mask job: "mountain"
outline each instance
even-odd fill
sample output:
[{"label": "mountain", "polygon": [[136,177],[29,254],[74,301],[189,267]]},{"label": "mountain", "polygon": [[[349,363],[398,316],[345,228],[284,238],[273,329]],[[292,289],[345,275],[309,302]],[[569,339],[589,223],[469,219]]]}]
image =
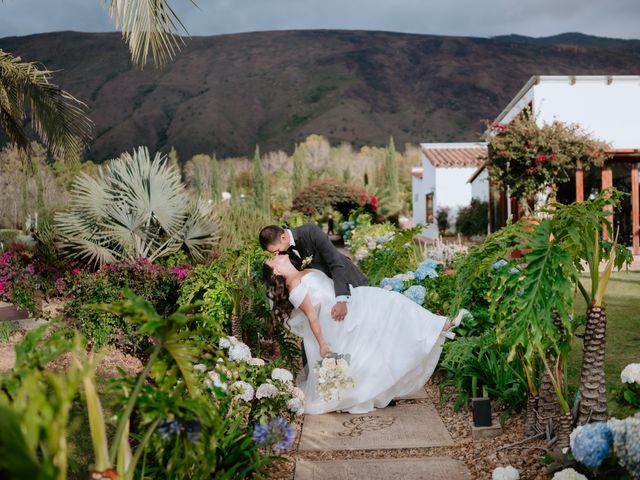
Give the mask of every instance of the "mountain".
[{"label": "mountain", "polygon": [[640,74],[640,47],[638,41],[607,39],[579,34],[567,34],[541,39],[513,36],[490,38],[471,38],[364,31],[279,31],[189,38],[175,60],[161,71],[150,65],[143,70],[134,68],[119,34],[63,32],[0,39],[0,49],[22,56],[24,60],[37,60],[56,72],[53,80],[87,104],[96,129],[87,157],[100,161],[141,144],[165,151],[175,145],[182,161],[197,153],[215,153],[220,157],[251,154],[258,143],[263,151],[282,149],[289,151],[309,134],[318,132],[336,143],[384,145],[392,134],[397,144],[440,141],[477,141],[485,119],[494,118],[532,75]]}]

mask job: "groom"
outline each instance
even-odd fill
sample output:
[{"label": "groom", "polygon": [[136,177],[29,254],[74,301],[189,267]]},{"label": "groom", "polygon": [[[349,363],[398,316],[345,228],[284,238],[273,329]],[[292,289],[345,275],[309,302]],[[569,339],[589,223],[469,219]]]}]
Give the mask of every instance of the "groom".
[{"label": "groom", "polygon": [[355,287],[368,285],[367,280],[363,273],[345,256],[340,253],[330,241],[325,233],[317,226],[313,224],[307,224],[293,229],[284,229],[278,226],[272,225],[264,227],[259,234],[259,240],[262,248],[272,253],[288,254],[292,263],[297,269],[312,268],[320,270],[333,279],[336,298],[336,302],[331,311],[332,318],[337,321],[344,320],[347,313],[350,300],[350,285]]}]

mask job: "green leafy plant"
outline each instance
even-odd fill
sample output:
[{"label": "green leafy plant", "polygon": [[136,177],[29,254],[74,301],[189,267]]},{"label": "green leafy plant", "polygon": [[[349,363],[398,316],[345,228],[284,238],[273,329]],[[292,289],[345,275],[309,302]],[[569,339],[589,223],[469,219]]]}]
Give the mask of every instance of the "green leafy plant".
[{"label": "green leafy plant", "polygon": [[486,235],[488,230],[489,206],[487,202],[483,202],[477,199],[472,199],[470,205],[462,208],[458,211],[456,219],[456,230],[465,236],[470,237],[476,235]]},{"label": "green leafy plant", "polygon": [[146,147],[141,147],[132,154],[125,153],[101,170],[96,178],[80,173],[73,186],[70,208],[65,212],[59,212],[55,217],[56,227],[61,239],[60,246],[70,257],[98,265],[124,260],[147,259],[152,262],[161,257],[170,255],[184,248],[195,261],[202,261],[214,245],[218,228],[213,219],[213,213],[207,205],[200,201],[190,202],[181,182],[180,172],[167,164],[164,156],[157,154],[152,161]]}]

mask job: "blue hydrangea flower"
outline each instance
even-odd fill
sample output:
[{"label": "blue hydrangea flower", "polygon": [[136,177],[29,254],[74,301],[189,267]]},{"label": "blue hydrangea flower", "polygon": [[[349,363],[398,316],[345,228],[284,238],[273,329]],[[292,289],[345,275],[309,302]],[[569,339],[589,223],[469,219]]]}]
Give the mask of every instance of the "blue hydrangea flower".
[{"label": "blue hydrangea flower", "polygon": [[426,293],[426,289],[420,285],[413,285],[403,292],[403,294],[413,301],[419,305],[422,305],[424,301]]},{"label": "blue hydrangea flower", "polygon": [[493,270],[497,271],[498,270],[504,266],[508,264],[508,263],[505,259],[501,259],[497,261],[492,265]]},{"label": "blue hydrangea flower", "polygon": [[633,417],[629,417],[622,420],[614,419],[608,420],[608,425],[613,435],[613,448],[620,465],[626,468],[634,479],[640,478],[640,412]]},{"label": "blue hydrangea flower", "polygon": [[573,442],[572,454],[577,461],[590,468],[598,468],[609,455],[610,453],[613,440],[613,433],[604,421],[585,425],[577,433]]},{"label": "blue hydrangea flower", "polygon": [[380,288],[384,288],[388,286],[391,286],[391,279],[389,278],[383,278],[380,283]]},{"label": "blue hydrangea flower", "polygon": [[415,273],[416,278],[420,281],[424,280],[426,278],[434,278],[438,277],[436,270],[427,265],[421,265],[417,269]]},{"label": "blue hydrangea flower", "polygon": [[393,290],[397,292],[402,292],[402,291],[404,287],[404,282],[401,276],[394,276],[394,277],[390,279],[390,284]]},{"label": "blue hydrangea flower", "polygon": [[286,420],[280,417],[275,417],[266,424],[262,423],[255,426],[253,434],[253,439],[256,444],[262,446],[268,446],[272,445],[279,449],[289,449],[293,444],[296,434],[295,428],[289,424]]},{"label": "blue hydrangea flower", "polygon": [[428,269],[434,270],[437,268],[438,264],[435,260],[431,259],[426,259],[420,263],[418,267],[418,268],[423,267],[427,268]]}]

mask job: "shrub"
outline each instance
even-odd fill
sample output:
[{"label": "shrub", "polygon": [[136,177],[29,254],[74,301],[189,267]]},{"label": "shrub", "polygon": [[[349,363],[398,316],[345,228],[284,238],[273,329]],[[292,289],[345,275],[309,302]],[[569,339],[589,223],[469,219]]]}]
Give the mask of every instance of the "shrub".
[{"label": "shrub", "polygon": [[447,207],[442,207],[437,210],[436,216],[436,221],[438,228],[440,234],[444,234],[450,227],[449,217],[450,209]]},{"label": "shrub", "polygon": [[488,227],[488,203],[479,201],[478,199],[472,199],[470,205],[459,210],[456,221],[456,230],[462,234],[468,237],[476,235],[486,235]]},{"label": "shrub", "polygon": [[342,183],[332,179],[326,179],[309,184],[296,195],[293,201],[292,209],[309,215],[328,209],[335,209],[346,218],[352,210],[363,207],[374,213],[377,208],[377,198],[368,194],[367,192],[349,184]]}]

